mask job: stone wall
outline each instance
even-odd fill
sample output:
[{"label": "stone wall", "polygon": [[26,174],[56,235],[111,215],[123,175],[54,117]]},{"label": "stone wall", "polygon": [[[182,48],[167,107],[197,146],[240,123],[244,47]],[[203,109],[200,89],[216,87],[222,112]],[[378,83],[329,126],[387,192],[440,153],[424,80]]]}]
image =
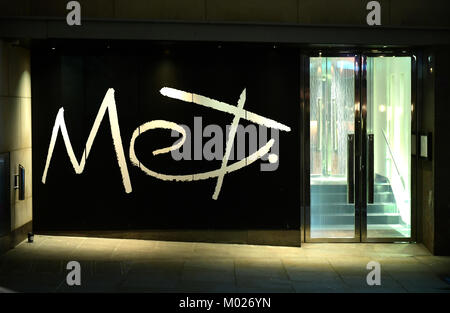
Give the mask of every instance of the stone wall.
[{"label": "stone wall", "polygon": [[[11,182],[11,236],[10,240],[14,242],[23,240],[25,238],[15,238],[15,233],[21,230],[25,227],[31,227],[32,213],[32,151],[31,118],[31,90],[30,67],[30,52],[29,50],[4,41],[0,41],[0,153],[10,152]],[[25,183],[25,200],[18,200],[18,191],[13,189],[14,183],[14,174],[18,174],[18,166],[20,163],[26,170]]]},{"label": "stone wall", "polygon": [[[208,0],[79,0],[82,8],[82,18],[123,19],[179,20],[190,21],[212,21],[277,23],[366,25],[366,6],[369,1],[353,0]],[[382,26],[435,26],[446,27],[450,26],[448,15],[449,0],[379,0],[381,7]],[[66,6],[69,0],[0,0],[0,16],[64,17],[67,13]]]}]

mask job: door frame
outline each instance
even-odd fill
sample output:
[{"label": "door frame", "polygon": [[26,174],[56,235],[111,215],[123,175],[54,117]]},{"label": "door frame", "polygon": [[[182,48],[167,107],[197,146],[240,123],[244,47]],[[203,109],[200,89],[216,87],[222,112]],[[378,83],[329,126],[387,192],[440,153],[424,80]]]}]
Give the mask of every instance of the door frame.
[{"label": "door frame", "polygon": [[[360,201],[359,196],[360,192],[355,192],[355,219],[354,223],[355,227],[353,238],[311,238],[310,231],[310,213],[311,209],[310,200],[310,193],[311,189],[310,182],[310,95],[310,66],[309,61],[310,57],[355,57],[356,66],[360,67],[361,61],[361,55],[356,51],[345,51],[325,49],[312,50],[302,56],[303,74],[303,78],[304,98],[302,102],[303,120],[302,130],[303,136],[301,140],[303,148],[302,182],[305,187],[302,199],[304,211],[304,240],[311,243],[318,242],[324,243],[325,242],[355,243],[360,242],[361,235],[360,232],[361,229],[360,224],[361,220],[359,214],[360,210],[357,209]],[[355,133],[360,131],[360,119],[361,106],[360,98],[361,94],[360,85],[360,70],[355,71],[355,105],[359,105],[359,109],[355,114],[354,121]],[[358,150],[358,146],[360,147],[359,136],[355,136],[355,165],[357,161]],[[360,186],[359,179],[360,175],[355,172],[355,186]]]},{"label": "door frame", "polygon": [[[367,57],[380,56],[411,56],[411,104],[412,108],[411,119],[411,133],[417,133],[418,128],[417,85],[417,52],[411,49],[407,50],[403,49],[352,49],[319,48],[307,50],[301,53],[301,67],[300,71],[301,83],[301,118],[302,124],[300,134],[301,145],[303,149],[301,165],[301,180],[304,187],[301,193],[302,227],[302,241],[309,243],[319,242],[324,243],[382,242],[386,243],[393,242],[411,242],[416,241],[416,235],[417,179],[418,154],[411,156],[411,238],[367,238],[367,193],[362,191],[367,189],[366,167],[355,168],[355,238],[311,238],[310,231],[310,216],[311,211],[310,196],[311,187],[310,182],[310,68],[309,57],[355,57],[355,64],[358,68],[355,72],[355,107],[359,108],[355,112],[355,133],[360,135],[355,137],[355,164],[367,159],[367,110]],[[418,147],[418,135],[414,146]]]},{"label": "door frame", "polygon": [[[411,133],[417,133],[418,126],[417,109],[417,55],[416,51],[403,49],[391,51],[362,51],[361,55],[362,59],[361,82],[361,109],[362,114],[361,118],[362,124],[361,130],[362,146],[362,159],[367,160],[367,93],[367,57],[411,57],[411,63]],[[417,175],[418,153],[413,155],[411,151],[411,179],[410,183],[411,189],[410,201],[411,217],[411,230],[410,237],[377,237],[367,238],[367,192],[362,192],[367,190],[367,174],[366,167],[362,168],[361,201],[361,242],[376,242],[381,243],[404,242],[411,242],[416,241],[416,216],[417,194],[416,188],[417,184]],[[418,136],[416,136],[415,146],[418,147]],[[414,137],[411,135],[411,148],[413,145]]]}]

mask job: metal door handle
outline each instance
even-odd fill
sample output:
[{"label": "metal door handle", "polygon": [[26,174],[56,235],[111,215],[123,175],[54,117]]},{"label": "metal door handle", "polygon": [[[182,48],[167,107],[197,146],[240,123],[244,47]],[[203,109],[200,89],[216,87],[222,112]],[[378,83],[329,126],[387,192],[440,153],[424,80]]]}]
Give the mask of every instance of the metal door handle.
[{"label": "metal door handle", "polygon": [[373,204],[374,202],[374,135],[369,133],[368,138],[368,203]]},{"label": "metal door handle", "polygon": [[354,163],[355,165],[354,158],[355,160],[354,151],[354,134],[348,134],[347,141],[347,197],[348,203],[354,203],[355,199],[354,194]]}]

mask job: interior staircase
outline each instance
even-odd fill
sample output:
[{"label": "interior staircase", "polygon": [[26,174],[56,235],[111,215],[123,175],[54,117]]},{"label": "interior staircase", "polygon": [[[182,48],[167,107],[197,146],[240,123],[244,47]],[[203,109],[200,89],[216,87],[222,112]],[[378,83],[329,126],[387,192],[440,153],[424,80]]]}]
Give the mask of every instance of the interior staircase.
[{"label": "interior staircase", "polygon": [[[336,183],[334,184],[311,184],[311,225],[317,228],[320,224],[324,229],[329,228],[333,229],[354,227],[354,219],[355,205],[347,202],[347,185]],[[380,228],[389,228],[390,225],[396,225],[401,224],[401,218],[395,202],[395,198],[389,181],[385,178],[377,176],[374,183],[374,203],[368,205],[367,221],[369,225],[376,225]]]}]

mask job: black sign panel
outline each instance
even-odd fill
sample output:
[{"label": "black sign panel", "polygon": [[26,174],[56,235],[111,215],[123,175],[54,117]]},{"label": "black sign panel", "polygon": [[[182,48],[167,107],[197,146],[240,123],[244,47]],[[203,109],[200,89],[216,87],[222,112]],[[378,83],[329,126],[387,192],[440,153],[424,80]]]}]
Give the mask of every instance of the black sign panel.
[{"label": "black sign panel", "polygon": [[[116,44],[94,48],[89,42],[51,45],[46,42],[33,46],[32,61],[33,136],[33,214],[35,230],[115,230],[138,229],[299,229],[300,225],[300,57],[297,49],[236,44],[220,46],[211,44]],[[245,158],[254,152],[251,129],[256,129],[258,150],[273,137],[275,146],[262,158],[244,160],[244,166],[224,174],[222,183],[215,200],[213,196],[217,191],[218,175],[205,179],[197,179],[201,173],[220,171],[224,157],[211,160],[204,153],[204,148],[220,155],[219,145],[212,149],[206,144],[222,129],[222,155],[226,155],[227,137],[240,100],[245,112],[239,119],[246,140],[238,144],[237,134],[233,146],[233,157],[224,164],[230,166],[239,161],[238,153]],[[152,127],[161,125],[154,121],[164,121],[168,125],[185,125],[191,133],[179,151],[185,158],[176,160],[171,152],[153,155],[155,150],[172,146],[180,137],[172,137],[170,128]],[[118,117],[115,122],[110,105],[101,120],[96,120],[111,87]],[[79,166],[77,175],[60,123],[64,122],[76,162]],[[279,130],[277,136],[271,127],[260,126],[263,120],[286,126],[289,130]],[[124,161],[120,168],[120,148],[115,139],[119,129]],[[168,175],[193,177],[179,181],[165,179]],[[88,141],[96,124],[99,128],[92,142]],[[268,133],[266,141],[260,139],[261,132]],[[276,163],[269,163],[267,155],[272,155]],[[124,178],[124,167],[128,173],[129,183]],[[57,135],[52,149],[51,137]],[[144,172],[142,165],[153,174]],[[277,165],[267,170],[269,164]]]}]

